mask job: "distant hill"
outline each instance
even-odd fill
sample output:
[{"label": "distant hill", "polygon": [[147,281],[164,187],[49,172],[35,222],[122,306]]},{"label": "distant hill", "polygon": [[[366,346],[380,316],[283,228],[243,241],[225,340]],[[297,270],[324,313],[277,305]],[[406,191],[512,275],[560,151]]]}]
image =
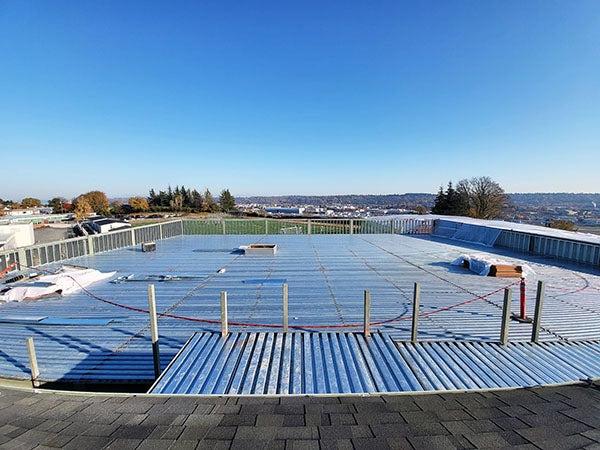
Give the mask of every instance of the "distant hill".
[{"label": "distant hill", "polygon": [[600,193],[513,193],[509,196],[515,206],[543,206],[566,207],[593,207],[593,204],[600,206]]},{"label": "distant hill", "polygon": [[[279,196],[263,196],[241,197],[236,198],[238,204],[252,204],[285,206],[300,205],[313,205],[317,206],[334,205],[349,205],[379,207],[413,207],[419,205],[429,207],[433,205],[436,195],[428,193],[406,193],[404,194],[389,194],[377,195],[357,194],[322,196],[299,195]],[[593,203],[600,207],[600,193],[512,193],[508,195],[515,206],[581,207],[594,207]]]},{"label": "distant hill", "polygon": [[393,207],[414,206],[419,205],[428,206],[432,206],[436,195],[426,193],[408,193],[404,194],[391,194],[379,195],[357,194],[322,196],[307,196],[301,195],[279,196],[268,196],[236,197],[237,204],[249,204],[272,205],[286,206],[299,205],[314,205],[316,206],[337,205],[375,206],[382,207],[388,206]]}]

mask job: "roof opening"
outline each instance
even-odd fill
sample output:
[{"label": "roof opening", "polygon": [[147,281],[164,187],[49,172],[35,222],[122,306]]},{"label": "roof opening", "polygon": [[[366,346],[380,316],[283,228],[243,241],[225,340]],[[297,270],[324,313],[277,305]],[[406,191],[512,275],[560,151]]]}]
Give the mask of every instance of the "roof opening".
[{"label": "roof opening", "polygon": [[268,255],[273,255],[277,252],[278,248],[277,244],[251,244],[246,246],[240,247],[244,250],[245,254]]}]

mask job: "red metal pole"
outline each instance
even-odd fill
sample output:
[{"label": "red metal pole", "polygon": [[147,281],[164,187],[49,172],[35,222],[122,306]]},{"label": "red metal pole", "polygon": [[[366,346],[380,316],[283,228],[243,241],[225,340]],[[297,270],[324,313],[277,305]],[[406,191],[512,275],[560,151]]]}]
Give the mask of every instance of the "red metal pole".
[{"label": "red metal pole", "polygon": [[525,278],[521,278],[520,285],[520,318],[523,320],[527,319],[526,318],[526,289]]}]

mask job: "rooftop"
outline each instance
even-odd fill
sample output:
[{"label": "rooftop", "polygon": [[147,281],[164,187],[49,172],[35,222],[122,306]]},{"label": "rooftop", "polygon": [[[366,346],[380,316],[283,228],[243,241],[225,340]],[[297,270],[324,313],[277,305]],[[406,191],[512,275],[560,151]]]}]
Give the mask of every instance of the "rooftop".
[{"label": "rooftop", "polygon": [[[230,329],[235,332],[280,330],[282,318],[282,282],[289,285],[289,324],[293,331],[361,331],[363,316],[363,290],[370,290],[372,298],[371,327],[398,341],[409,339],[413,282],[422,285],[419,340],[473,340],[491,342],[499,339],[503,289],[508,286],[515,288],[515,280],[480,276],[449,264],[459,255],[473,250],[498,255],[516,263],[527,261],[537,274],[528,280],[528,314],[533,314],[536,279],[544,279],[547,284],[540,339],[544,341],[597,339],[600,334],[600,277],[597,270],[495,248],[485,248],[428,235],[356,234],[352,235],[187,235],[157,240],[157,252],[143,253],[135,246],[71,259],[67,262],[109,271],[118,270],[118,276],[132,275],[138,279],[151,275],[159,276],[142,282],[100,283],[83,292],[55,299],[1,305],[0,351],[0,376],[26,379],[29,375],[25,337],[34,336],[42,379],[50,381],[152,381],[154,377],[148,324],[146,286],[151,281],[155,283],[158,312],[168,315],[159,318],[162,367],[166,366],[194,332],[218,331],[220,326],[219,293],[224,290],[228,292]],[[238,248],[252,243],[278,244],[276,255],[243,255]],[[510,322],[510,340],[528,341],[531,334],[531,324]]]},{"label": "rooftop", "polygon": [[384,395],[350,398],[343,396],[288,398],[242,398],[161,396],[91,395],[24,391],[3,387],[0,402],[0,439],[6,448],[63,447],[77,450],[83,448],[254,448],[293,449],[366,448],[370,449],[407,448],[507,448],[513,446],[521,448],[596,448],[600,442],[600,389],[593,385],[575,385],[488,392],[427,395]]}]

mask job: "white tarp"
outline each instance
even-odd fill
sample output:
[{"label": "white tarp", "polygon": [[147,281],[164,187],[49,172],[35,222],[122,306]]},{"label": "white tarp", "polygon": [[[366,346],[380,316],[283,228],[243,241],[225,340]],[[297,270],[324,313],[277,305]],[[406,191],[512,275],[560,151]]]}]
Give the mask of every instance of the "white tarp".
[{"label": "white tarp", "polygon": [[92,284],[109,278],[115,275],[117,272],[108,272],[104,273],[94,269],[63,266],[55,273],[38,277],[34,280],[22,282],[0,285],[0,302],[6,302],[39,299],[47,296],[56,295],[67,295],[78,291]]},{"label": "white tarp", "polygon": [[[504,260],[489,257],[488,255],[482,254],[464,254],[456,258],[452,263],[452,265],[459,266],[463,266],[465,262],[469,262],[469,269],[476,274],[483,276],[488,276],[490,272],[491,267],[495,265],[513,265],[514,263]],[[516,264],[522,268],[522,277],[525,278],[536,274],[531,267],[525,264]]]}]

